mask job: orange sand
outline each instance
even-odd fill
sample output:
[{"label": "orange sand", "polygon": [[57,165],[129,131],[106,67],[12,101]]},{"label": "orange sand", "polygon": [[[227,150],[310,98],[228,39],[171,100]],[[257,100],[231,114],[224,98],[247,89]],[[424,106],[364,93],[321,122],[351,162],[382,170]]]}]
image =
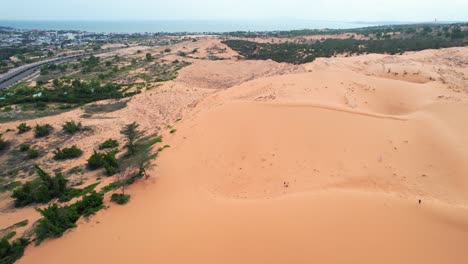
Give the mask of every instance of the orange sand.
[{"label": "orange sand", "polygon": [[[175,124],[177,133],[164,135],[164,143],[171,146],[160,154],[150,180],[139,182],[130,188],[132,201],[126,206],[112,205],[61,238],[47,241],[37,247],[29,246],[19,263],[329,263],[468,263],[468,252],[464,249],[468,243],[468,120],[468,102],[465,90],[467,71],[466,62],[459,64],[448,58],[456,52],[456,58],[468,58],[468,47],[438,51],[427,51],[399,56],[371,55],[359,57],[323,59],[280,74],[260,74],[251,79],[251,72],[239,77],[243,82],[237,85],[229,70],[222,69],[224,62],[203,62],[201,72],[218,72],[217,82],[227,79],[229,89],[211,93],[184,114],[184,120]],[[143,95],[135,99],[120,115],[142,121],[144,127],[151,127],[150,115],[158,106],[144,102],[159,97]],[[196,72],[199,66],[195,63],[181,72],[181,80],[169,85],[187,87],[190,83],[190,72]],[[389,63],[393,72],[403,69],[432,79],[410,78],[406,75],[386,76]],[[200,88],[214,88],[199,76],[193,76]]]}]

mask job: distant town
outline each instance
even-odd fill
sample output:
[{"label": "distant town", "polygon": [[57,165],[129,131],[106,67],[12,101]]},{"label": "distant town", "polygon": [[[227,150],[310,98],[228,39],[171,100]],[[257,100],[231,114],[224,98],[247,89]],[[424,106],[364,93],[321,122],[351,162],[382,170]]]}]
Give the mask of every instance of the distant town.
[{"label": "distant town", "polygon": [[5,73],[14,68],[27,64],[37,62],[59,56],[64,56],[75,52],[92,51],[100,50],[103,44],[114,44],[122,46],[128,46],[136,42],[140,44],[151,46],[172,44],[175,41],[170,37],[180,34],[172,34],[154,33],[95,33],[72,30],[35,30],[19,29],[0,26],[0,74]]}]

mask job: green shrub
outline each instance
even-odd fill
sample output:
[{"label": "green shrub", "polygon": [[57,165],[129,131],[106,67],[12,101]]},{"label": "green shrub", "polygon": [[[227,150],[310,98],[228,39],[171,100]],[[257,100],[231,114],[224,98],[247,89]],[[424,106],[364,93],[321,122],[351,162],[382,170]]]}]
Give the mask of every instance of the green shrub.
[{"label": "green shrub", "polygon": [[102,168],[103,164],[103,154],[101,153],[97,153],[95,150],[94,152],[87,161],[87,165],[88,169],[92,170],[96,170],[97,169]]},{"label": "green shrub", "polygon": [[54,157],[52,157],[56,160],[60,160],[71,159],[76,158],[82,155],[83,152],[74,145],[72,147],[66,148],[61,149],[57,147],[55,151],[54,152]]},{"label": "green shrub", "polygon": [[6,149],[7,145],[8,147],[8,142],[2,138],[2,136],[0,133],[0,151]]},{"label": "green shrub", "polygon": [[105,170],[107,175],[109,176],[113,175],[118,171],[119,165],[118,161],[115,155],[116,155],[117,151],[111,151],[104,153],[99,153],[95,151],[88,160],[88,164],[87,165],[90,170],[94,170],[96,169],[103,168],[103,166]]},{"label": "green shrub", "polygon": [[31,128],[31,127],[27,125],[25,124],[27,123],[22,123],[17,127],[18,129],[18,134],[22,134],[27,132],[32,129]]},{"label": "green shrub", "polygon": [[36,244],[40,244],[45,238],[53,238],[62,236],[65,231],[76,226],[76,221],[82,216],[88,217],[103,208],[103,195],[93,191],[90,195],[85,196],[79,201],[71,205],[62,207],[56,204],[49,205],[47,208],[41,209],[37,209],[43,217],[38,221],[38,225],[35,227],[34,232],[36,235]]},{"label": "green shrub", "polygon": [[99,149],[101,150],[103,149],[114,148],[118,147],[119,144],[118,144],[117,140],[111,139],[109,139],[103,142],[103,143],[99,145]]},{"label": "green shrub", "polygon": [[87,217],[94,214],[98,211],[104,207],[103,204],[103,194],[98,193],[94,191],[93,191],[88,195],[83,197],[82,200],[74,204],[76,207],[79,214],[84,216]]},{"label": "green shrub", "polygon": [[0,263],[3,264],[12,264],[18,259],[22,257],[24,253],[24,250],[29,243],[29,240],[24,238],[20,238],[11,243],[9,242],[8,238],[5,237],[0,240]]},{"label": "green shrub", "polygon": [[29,150],[28,148],[27,154],[27,158],[30,159],[35,159],[35,158],[39,157],[39,152],[38,150],[34,148],[30,148]]},{"label": "green shrub", "polygon": [[35,137],[37,138],[44,137],[50,134],[51,130],[53,129],[51,125],[47,124],[43,125],[36,125],[34,132],[35,132]]},{"label": "green shrub", "polygon": [[15,199],[15,207],[22,207],[28,205],[32,203],[45,203],[49,202],[52,198],[58,198],[64,195],[68,190],[66,186],[67,181],[62,174],[58,173],[55,177],[52,177],[40,168],[41,167],[36,166],[36,171],[39,177],[39,178],[25,183],[20,187],[14,190],[11,197]]},{"label": "green shrub", "polygon": [[164,52],[168,53],[166,52],[171,52],[171,49],[170,48],[166,48],[164,51]]},{"label": "green shrub", "polygon": [[117,173],[117,168],[110,165],[106,163],[105,162],[104,167],[105,171],[107,176],[111,176]]},{"label": "green shrub", "polygon": [[76,123],[73,121],[68,121],[62,126],[64,131],[70,134],[73,134],[83,129],[82,128],[81,122]]},{"label": "green shrub", "polygon": [[123,194],[113,193],[111,197],[111,201],[121,205],[126,204],[130,199],[130,195]]},{"label": "green shrub", "polygon": [[30,145],[26,143],[22,143],[21,145],[20,143],[19,150],[22,152],[24,152],[30,149]]},{"label": "green shrub", "polygon": [[153,59],[151,53],[146,53],[146,60],[148,61],[152,61]]},{"label": "green shrub", "polygon": [[36,236],[36,244],[40,244],[44,239],[49,238],[53,238],[62,236],[67,229],[75,227],[76,222],[80,216],[77,211],[75,206],[67,206],[61,207],[56,204],[53,204],[43,209],[37,209],[38,213],[39,211],[43,217],[38,221],[38,225],[34,228],[34,232]]},{"label": "green shrub", "polygon": [[0,193],[6,192],[7,191],[11,191],[18,187],[19,186],[21,186],[21,182],[17,181],[11,181],[13,182],[9,182],[5,184],[2,184],[0,187]]}]

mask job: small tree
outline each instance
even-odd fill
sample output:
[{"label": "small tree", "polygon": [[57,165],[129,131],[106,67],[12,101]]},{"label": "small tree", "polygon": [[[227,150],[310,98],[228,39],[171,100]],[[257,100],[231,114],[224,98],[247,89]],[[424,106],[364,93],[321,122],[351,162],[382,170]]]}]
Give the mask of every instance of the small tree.
[{"label": "small tree", "polygon": [[127,155],[130,156],[134,155],[137,149],[136,142],[144,133],[138,129],[139,125],[135,122],[128,124],[119,132],[122,134],[127,138],[127,142],[125,146],[124,146],[127,150]]}]

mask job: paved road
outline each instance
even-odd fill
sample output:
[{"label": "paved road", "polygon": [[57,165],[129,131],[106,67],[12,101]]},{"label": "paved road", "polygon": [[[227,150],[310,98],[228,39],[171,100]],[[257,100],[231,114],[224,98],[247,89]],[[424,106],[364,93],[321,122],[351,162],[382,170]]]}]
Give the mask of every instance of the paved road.
[{"label": "paved road", "polygon": [[21,66],[10,71],[0,76],[0,89],[5,89],[24,79],[40,69],[44,65],[52,63],[60,63],[76,59],[80,57],[88,56],[92,54],[98,54],[115,51],[120,48],[113,48],[111,49],[101,50],[93,52],[84,53],[80,53],[62,57],[58,57],[39,62],[29,64]]}]

